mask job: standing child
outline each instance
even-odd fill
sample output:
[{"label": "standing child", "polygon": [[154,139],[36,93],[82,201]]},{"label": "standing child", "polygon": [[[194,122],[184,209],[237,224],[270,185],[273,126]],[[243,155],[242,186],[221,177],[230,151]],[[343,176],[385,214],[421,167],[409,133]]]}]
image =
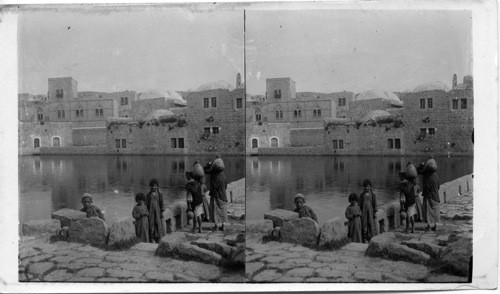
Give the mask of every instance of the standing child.
[{"label": "standing child", "polygon": [[414,188],[415,178],[414,178],[410,180],[409,179],[408,190],[405,194],[404,210],[406,213],[406,226],[405,233],[408,233],[409,229],[409,225],[411,224],[411,232],[415,234],[414,225],[414,215],[416,214],[416,210],[415,197]]},{"label": "standing child", "polygon": [[351,193],[348,198],[350,205],[346,208],[345,215],[348,220],[348,236],[352,242],[361,243],[362,241],[361,215],[361,211],[358,205],[358,197],[356,193]]},{"label": "standing child", "polygon": [[[193,200],[192,193],[190,193],[190,191],[186,189],[186,194],[187,212],[187,224],[189,227],[190,223],[190,217],[189,212],[193,213],[193,208],[192,204]],[[186,188],[190,185],[191,182],[195,182],[194,181],[193,173],[190,171],[186,171],[185,174],[185,176],[188,181],[187,185],[186,183]],[[194,222],[197,220],[193,220]]]},{"label": "standing child", "polygon": [[375,224],[377,208],[377,202],[375,194],[372,191],[372,185],[370,179],[365,179],[363,182],[364,191],[359,195],[359,203],[360,209],[362,213],[361,217],[362,227],[362,233],[363,241],[369,242],[372,237],[377,235],[376,225]]},{"label": "standing child", "polygon": [[305,205],[305,199],[303,195],[299,193],[295,196],[294,203],[296,207],[293,211],[298,213],[300,218],[304,217],[308,217],[313,219],[314,221],[318,222],[317,216],[316,215],[311,208]]},{"label": "standing child", "polygon": [[201,182],[201,177],[196,177],[199,179],[193,179],[186,184],[186,190],[188,197],[192,199],[191,205],[193,213],[194,213],[193,222],[192,232],[194,233],[198,224],[198,232],[201,233],[202,214],[204,213],[204,209],[203,198],[205,194],[206,190],[206,186]]},{"label": "standing child", "polygon": [[135,223],[135,228],[136,236],[141,240],[139,241],[149,243],[149,230],[148,217],[149,215],[148,210],[145,204],[145,195],[142,193],[138,193],[135,197],[136,204],[133,209],[132,214],[135,220],[134,225]]},{"label": "standing child", "polygon": [[146,196],[146,206],[148,210],[149,214],[149,226],[150,242],[154,242],[159,243],[160,239],[164,236],[163,213],[165,209],[163,199],[163,195],[159,191],[158,182],[155,178],[150,181],[150,191]]},{"label": "standing child", "polygon": [[92,205],[93,201],[90,193],[85,193],[82,198],[82,203],[83,207],[80,211],[84,212],[87,214],[87,218],[93,217],[97,217],[105,221],[104,215],[98,207],[94,205]]}]

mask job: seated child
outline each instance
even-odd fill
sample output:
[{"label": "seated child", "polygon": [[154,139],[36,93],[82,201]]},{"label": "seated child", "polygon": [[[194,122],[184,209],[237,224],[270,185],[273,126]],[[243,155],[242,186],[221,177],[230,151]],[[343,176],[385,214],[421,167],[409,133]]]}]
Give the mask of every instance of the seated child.
[{"label": "seated child", "polygon": [[93,217],[97,217],[105,221],[104,215],[103,214],[99,208],[93,205],[92,204],[92,198],[90,194],[89,193],[85,193],[82,198],[82,200],[83,208],[79,211],[86,212],[87,216],[87,218]]},{"label": "seated child", "polygon": [[145,204],[145,196],[142,192],[135,195],[135,201],[138,203],[134,207],[132,213],[133,217],[135,220],[134,225],[135,223],[135,228],[136,236],[143,242],[149,243],[149,228],[148,217],[149,215],[148,210]]},{"label": "seated child", "polygon": [[348,236],[352,242],[362,243],[362,239],[361,216],[361,212],[360,208],[357,203],[358,201],[358,197],[356,193],[350,193],[348,200],[351,204],[346,208],[345,215],[348,220],[347,222],[348,228]]},{"label": "seated child", "polygon": [[314,221],[318,222],[317,216],[315,214],[311,208],[305,205],[305,199],[303,195],[299,193],[295,196],[294,203],[296,207],[293,211],[298,213],[300,218],[304,217],[308,217],[313,219]]}]

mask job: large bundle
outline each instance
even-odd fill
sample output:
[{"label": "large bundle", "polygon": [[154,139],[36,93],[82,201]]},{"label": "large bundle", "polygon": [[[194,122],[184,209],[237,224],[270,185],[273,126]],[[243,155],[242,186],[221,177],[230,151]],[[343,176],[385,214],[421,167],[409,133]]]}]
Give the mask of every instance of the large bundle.
[{"label": "large bundle", "polygon": [[218,172],[222,172],[225,168],[223,160],[219,157],[213,161],[213,162],[211,167],[213,171]]},{"label": "large bundle", "polygon": [[424,168],[424,171],[429,172],[436,172],[437,170],[437,165],[436,161],[432,158],[426,161]]},{"label": "large bundle", "polygon": [[416,167],[412,164],[411,164],[406,167],[406,171],[405,174],[407,179],[412,179],[417,177],[418,176]]},{"label": "large bundle", "polygon": [[202,165],[198,163],[195,163],[193,167],[192,174],[195,179],[200,179],[206,176],[205,175]]}]

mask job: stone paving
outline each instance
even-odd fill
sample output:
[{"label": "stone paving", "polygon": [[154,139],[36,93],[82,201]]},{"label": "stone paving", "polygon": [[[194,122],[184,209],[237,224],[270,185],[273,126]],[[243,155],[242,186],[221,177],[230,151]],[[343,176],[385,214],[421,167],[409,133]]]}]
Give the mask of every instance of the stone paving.
[{"label": "stone paving", "polygon": [[[171,258],[154,256],[159,244],[147,243],[139,243],[129,249],[121,251],[109,251],[88,245],[61,241],[50,243],[49,237],[22,237],[20,241],[19,260],[19,282],[26,282],[234,282],[243,282],[244,278],[243,268],[229,268],[193,261],[178,260]],[[203,234],[186,234],[191,240],[207,238],[230,238],[237,232],[244,230],[244,225],[236,223],[230,224],[225,232],[211,232],[209,224],[205,223]],[[189,231],[188,226],[182,231]]]},{"label": "stone paving", "polygon": [[[320,251],[293,244],[274,242],[262,243],[259,238],[247,239],[246,260],[246,276],[247,282],[318,282],[337,283],[354,282],[402,283],[421,282],[437,283],[448,282],[467,282],[467,278],[444,273],[429,265],[418,264],[402,261],[389,260],[378,257],[369,257],[365,255],[368,244],[350,243],[338,250],[330,251]],[[435,232],[424,232],[425,224],[417,223],[416,234],[403,234],[404,226],[400,226],[396,231],[396,237],[401,241],[420,241],[438,244],[444,240],[448,240],[449,234],[472,234],[472,192],[462,195],[441,206],[442,223]]]}]

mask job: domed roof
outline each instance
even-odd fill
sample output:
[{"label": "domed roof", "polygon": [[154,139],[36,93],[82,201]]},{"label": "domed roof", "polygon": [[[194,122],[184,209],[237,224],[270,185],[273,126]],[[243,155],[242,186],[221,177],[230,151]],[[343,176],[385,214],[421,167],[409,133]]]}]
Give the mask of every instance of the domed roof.
[{"label": "domed roof", "polygon": [[157,109],[152,111],[146,116],[146,120],[158,119],[161,117],[168,117],[175,116],[175,115],[172,111],[165,109]]},{"label": "domed roof", "polygon": [[390,117],[391,115],[390,113],[384,110],[373,110],[363,117],[362,121],[366,121],[371,120],[369,119],[375,120],[380,117]]},{"label": "domed roof", "polygon": [[169,90],[153,89],[154,90],[149,90],[138,94],[138,100],[148,99],[161,98],[165,98],[165,101],[172,100],[173,100],[175,104],[177,104],[186,105],[186,101],[177,92]]},{"label": "domed roof", "polygon": [[390,100],[398,103],[402,103],[402,101],[394,94],[395,93],[378,90],[367,90],[356,95],[354,99],[356,101],[367,100],[381,98]]},{"label": "domed roof", "polygon": [[234,88],[232,85],[225,81],[221,80],[217,81],[215,81],[200,85],[196,90],[197,91],[202,91],[220,89],[226,89],[231,91],[235,89]]},{"label": "domed roof", "polygon": [[438,81],[434,81],[436,82],[430,82],[421,84],[414,89],[413,92],[429,91],[434,90],[439,90],[448,91],[450,90],[448,86],[442,82]]}]

